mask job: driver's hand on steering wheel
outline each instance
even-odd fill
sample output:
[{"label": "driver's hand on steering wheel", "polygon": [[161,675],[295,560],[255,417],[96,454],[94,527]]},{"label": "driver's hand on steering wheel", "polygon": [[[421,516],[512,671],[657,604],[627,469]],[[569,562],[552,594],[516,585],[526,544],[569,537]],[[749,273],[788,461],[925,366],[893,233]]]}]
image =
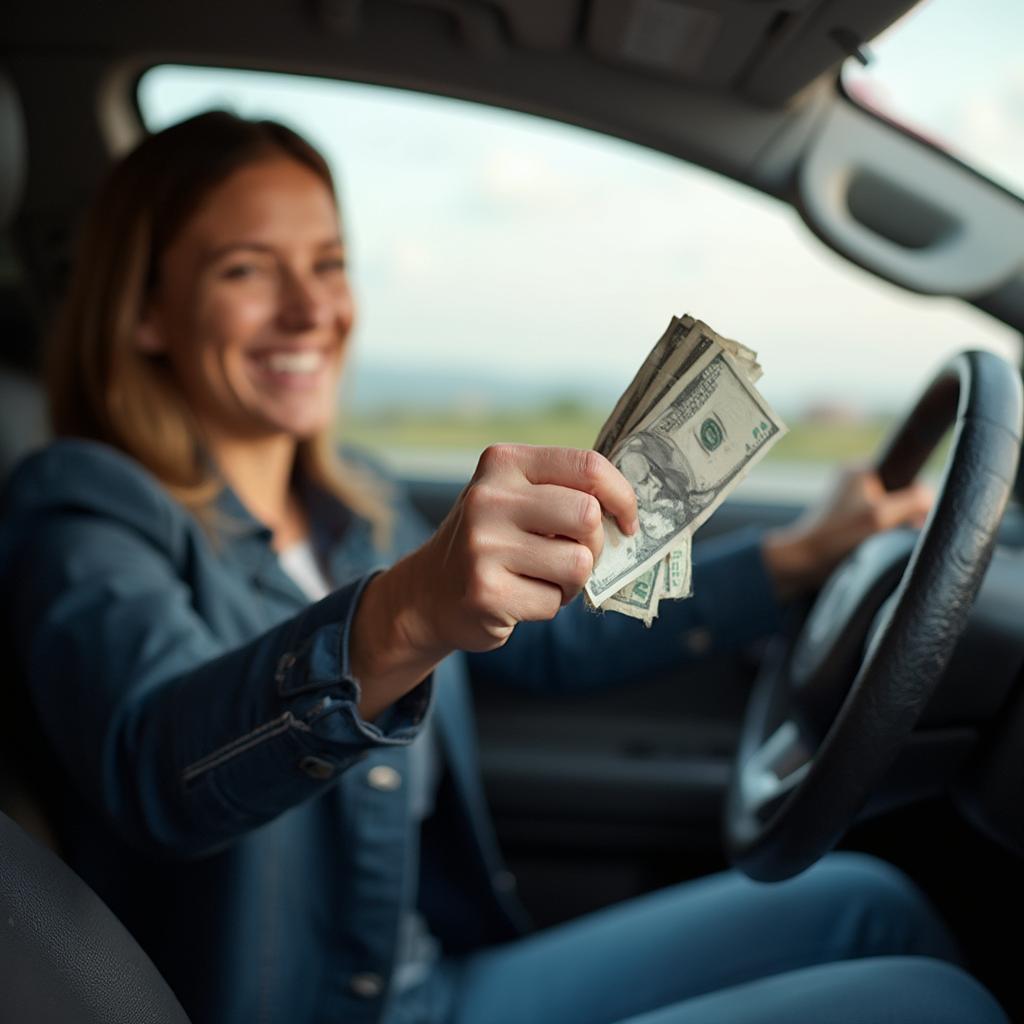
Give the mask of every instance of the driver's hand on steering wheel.
[{"label": "driver's hand on steering wheel", "polygon": [[821,584],[837,564],[858,545],[874,533],[904,525],[919,528],[923,526],[934,499],[932,490],[917,481],[900,490],[886,492],[877,473],[872,469],[857,467],[846,470],[823,502],[810,510],[792,525],[766,534],[763,544],[765,562],[781,596],[789,597]]}]

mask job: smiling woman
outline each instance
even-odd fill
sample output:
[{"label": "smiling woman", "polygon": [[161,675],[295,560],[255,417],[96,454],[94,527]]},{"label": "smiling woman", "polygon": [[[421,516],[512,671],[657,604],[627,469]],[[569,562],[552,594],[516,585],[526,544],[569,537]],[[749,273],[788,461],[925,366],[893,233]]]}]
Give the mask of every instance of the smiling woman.
[{"label": "smiling woman", "polygon": [[[137,332],[137,347],[147,355],[166,357],[201,428],[209,454],[229,473],[229,481],[241,494],[260,494],[252,482],[269,476],[282,482],[273,490],[283,492],[292,467],[291,437],[307,440],[328,427],[334,416],[335,394],[354,311],[337,230],[324,237],[324,227],[338,220],[331,191],[322,178],[292,158],[272,156],[241,168],[211,191],[167,248]],[[283,522],[277,509],[261,507],[255,496],[250,503],[254,512],[275,528],[275,543],[287,547],[307,530],[298,505],[285,509]]]},{"label": "smiling woman", "polygon": [[[284,508],[267,508],[260,500],[259,478],[276,477],[282,494],[292,465],[292,436],[298,439],[298,460],[313,478],[333,488],[345,503],[386,530],[390,515],[373,480],[337,459],[331,430],[336,392],[354,316],[332,176],[321,156],[299,136],[278,124],[245,122],[226,114],[212,113],[165,133],[137,158],[123,161],[99,198],[81,239],[81,256],[53,342],[48,370],[54,426],[58,433],[93,437],[129,452],[154,471],[186,506],[203,513],[222,484],[211,465],[228,466],[229,482],[249,497],[256,512],[274,526],[278,544],[288,544],[306,531],[302,511],[293,501]],[[172,152],[176,167],[172,180],[165,170]]]}]

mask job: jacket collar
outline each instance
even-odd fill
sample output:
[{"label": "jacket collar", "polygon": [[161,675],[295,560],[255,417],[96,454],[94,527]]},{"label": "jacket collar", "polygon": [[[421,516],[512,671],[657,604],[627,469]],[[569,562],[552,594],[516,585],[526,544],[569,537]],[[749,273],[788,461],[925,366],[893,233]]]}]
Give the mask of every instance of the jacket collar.
[{"label": "jacket collar", "polygon": [[306,603],[307,599],[295,582],[282,569],[272,545],[273,533],[269,527],[251,513],[230,486],[225,483],[214,504],[215,514],[214,527],[217,533],[217,544],[226,559],[241,568],[250,583],[259,591],[269,591],[294,603]]},{"label": "jacket collar", "polygon": [[[381,564],[381,556],[373,549],[370,525],[357,516],[332,494],[300,476],[295,482],[308,511],[311,531],[310,541],[314,551],[326,566],[330,582],[336,586],[359,572]],[[273,531],[252,513],[225,481],[215,503],[218,541],[229,558],[241,567],[255,586],[304,605],[309,603],[309,598],[282,568],[272,545]]]}]

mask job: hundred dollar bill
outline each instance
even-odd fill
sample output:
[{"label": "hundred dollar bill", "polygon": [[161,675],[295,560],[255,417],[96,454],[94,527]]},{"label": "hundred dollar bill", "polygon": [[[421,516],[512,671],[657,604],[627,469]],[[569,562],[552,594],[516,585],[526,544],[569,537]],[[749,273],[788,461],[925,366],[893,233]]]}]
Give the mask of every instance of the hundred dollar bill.
[{"label": "hundred dollar bill", "polygon": [[656,618],[661,597],[662,576],[665,569],[667,559],[663,559],[642,573],[630,583],[608,598],[603,607],[604,610],[616,611],[641,620],[648,625]]},{"label": "hundred dollar bill", "polygon": [[662,563],[664,567],[660,582],[661,597],[672,599],[688,597],[692,595],[692,538],[690,534],[685,534],[678,543],[665,557]]},{"label": "hundred dollar bill", "polygon": [[[680,375],[667,389],[654,372],[647,376],[655,395],[653,403],[641,396],[629,404],[630,412],[618,420],[619,436],[607,455],[633,485],[637,495],[640,530],[632,537],[623,536],[611,521],[606,523],[605,546],[585,590],[591,603],[599,608],[677,549],[690,553],[684,544],[750,470],[785,433],[786,428],[748,378],[759,371],[753,352],[724,339],[696,320],[657,369],[675,364]],[[627,591],[619,600],[624,609],[635,607],[635,595]],[[659,584],[657,572],[649,585],[653,596]],[[637,617],[647,618],[649,608]]]},{"label": "hundred dollar bill", "polygon": [[653,387],[660,378],[668,379],[669,383],[676,378],[671,376],[665,366],[684,343],[695,322],[692,317],[686,316],[679,318],[673,316],[668,327],[649,354],[603,426],[594,445],[595,450],[606,456],[625,432],[627,425],[634,421],[637,410],[642,414],[651,409],[650,394]]},{"label": "hundred dollar bill", "polygon": [[608,599],[603,606],[604,610],[617,611],[642,620],[648,626],[657,616],[659,603],[662,598],[679,598],[689,595],[691,583],[691,543],[689,535],[683,535],[681,543],[662,559]]},{"label": "hundred dollar bill", "polygon": [[660,363],[644,396],[634,405],[631,413],[615,434],[611,447],[615,447],[623,436],[631,432],[663,399],[667,393],[709,350],[711,346],[717,344],[735,359],[749,382],[754,383],[763,374],[752,350],[736,342],[719,335],[701,321],[693,321],[688,317],[684,317],[691,323],[686,332],[677,336],[677,343]]},{"label": "hundred dollar bill", "polygon": [[[763,373],[753,351],[740,343],[717,334],[708,325],[689,316],[679,318],[673,317],[667,329],[651,351],[600,432],[595,448],[607,455],[618,446],[620,440],[644,419],[679,379],[715,342],[735,358],[751,384]],[[652,567],[609,599],[602,607],[643,619],[648,626],[657,614],[659,599],[686,597],[692,593],[691,577],[690,538],[687,534],[680,537],[658,567]]]}]

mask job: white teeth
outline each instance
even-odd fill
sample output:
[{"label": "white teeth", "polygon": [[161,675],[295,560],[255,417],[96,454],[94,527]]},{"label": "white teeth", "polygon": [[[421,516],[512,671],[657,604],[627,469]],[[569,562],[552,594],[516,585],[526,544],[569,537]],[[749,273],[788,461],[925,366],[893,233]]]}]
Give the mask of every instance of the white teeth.
[{"label": "white teeth", "polygon": [[323,353],[318,351],[304,351],[306,352],[280,353],[274,353],[267,356],[265,360],[268,367],[271,371],[298,374],[307,374],[314,373],[320,369],[324,362]]}]

